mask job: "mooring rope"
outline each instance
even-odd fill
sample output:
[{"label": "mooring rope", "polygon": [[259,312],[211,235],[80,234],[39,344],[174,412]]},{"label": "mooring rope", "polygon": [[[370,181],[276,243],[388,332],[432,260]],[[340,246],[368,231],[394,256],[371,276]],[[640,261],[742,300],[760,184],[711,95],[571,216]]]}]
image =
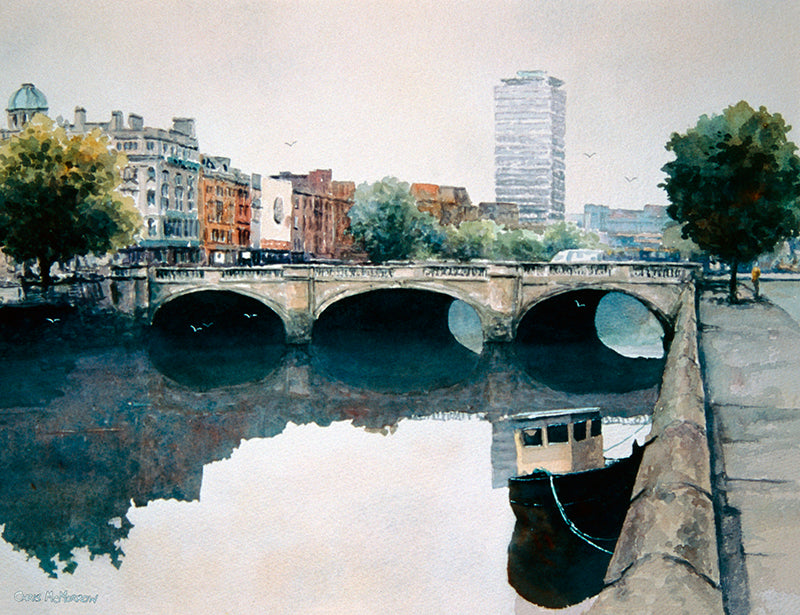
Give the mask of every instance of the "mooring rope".
[{"label": "mooring rope", "polygon": [[646,427],[650,427],[652,423],[644,423],[631,434],[624,438],[620,441],[609,447],[604,450],[604,454],[611,450],[624,443],[637,435],[641,431]]},{"label": "mooring rope", "polygon": [[592,546],[601,551],[613,556],[613,552],[602,547],[595,543],[596,540],[601,540],[600,538],[596,538],[584,533],[571,522],[567,516],[565,511],[557,495],[555,487],[553,474],[548,472],[551,490],[554,499],[562,518],[570,530],[577,536]]}]

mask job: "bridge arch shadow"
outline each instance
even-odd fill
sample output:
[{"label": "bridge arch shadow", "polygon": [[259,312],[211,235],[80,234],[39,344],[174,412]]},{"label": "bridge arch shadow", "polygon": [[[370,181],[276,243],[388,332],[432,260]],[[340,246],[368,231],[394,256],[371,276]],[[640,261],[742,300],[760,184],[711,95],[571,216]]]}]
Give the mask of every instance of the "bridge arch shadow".
[{"label": "bridge arch shadow", "polygon": [[576,393],[601,392],[622,393],[659,386],[665,359],[673,334],[673,328],[669,318],[650,302],[626,290],[610,287],[585,286],[551,293],[538,299],[523,312],[516,329],[515,349],[517,356],[532,377],[555,388]]},{"label": "bridge arch shadow", "polygon": [[260,300],[232,291],[203,289],[173,296],[159,307],[152,319],[148,347],[151,362],[163,375],[180,384],[193,389],[204,390],[261,380],[276,370],[285,351],[285,327],[279,315]]},{"label": "bridge arch shadow", "polygon": [[448,324],[449,309],[456,297],[429,289],[398,287],[365,290],[340,296],[337,301],[330,301],[315,321],[312,334],[312,359],[317,367],[333,378],[355,387],[390,393],[429,391],[454,385],[468,378],[478,365],[479,355],[461,344],[454,336]]}]

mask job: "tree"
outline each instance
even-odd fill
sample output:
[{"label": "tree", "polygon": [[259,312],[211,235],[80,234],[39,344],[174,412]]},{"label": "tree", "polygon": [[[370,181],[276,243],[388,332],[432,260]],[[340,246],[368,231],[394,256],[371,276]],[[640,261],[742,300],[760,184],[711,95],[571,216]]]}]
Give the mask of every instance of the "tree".
[{"label": "tree", "polygon": [[544,255],[548,260],[561,251],[571,249],[597,247],[599,244],[597,236],[582,231],[574,224],[561,221],[547,227],[543,235]]},{"label": "tree", "polygon": [[667,211],[671,217],[682,224],[682,237],[691,239],[704,250],[719,257],[730,266],[729,298],[732,302],[736,300],[736,274],[739,266],[772,249],[778,242],[797,234],[800,220],[800,160],[796,153],[796,147],[786,136],[790,129],[779,114],[770,114],[763,106],[757,111],[742,101],[725,109],[721,115],[701,116],[696,125],[684,134],[673,133],[665,148],[677,157],[662,168],[668,178],[660,186],[665,188],[671,203]]},{"label": "tree", "polygon": [[354,202],[348,213],[351,222],[349,231],[355,241],[363,247],[372,262],[380,263],[389,260],[399,260],[406,259],[429,250],[435,250],[442,242],[443,234],[435,218],[427,213],[420,212],[412,195],[408,184],[392,177],[387,177],[372,184],[365,183],[358,186],[354,196]]},{"label": "tree", "polygon": [[124,156],[109,148],[108,139],[97,130],[87,134],[70,134],[43,115],[37,115],[17,134],[0,144],[0,246],[4,252],[18,261],[34,260],[38,262],[42,286],[46,289],[51,285],[50,269],[53,264],[91,253],[99,255],[130,244],[140,224],[140,218],[130,199],[114,191],[121,181],[120,168],[126,161]]},{"label": "tree", "polygon": [[446,228],[446,239],[442,251],[446,257],[461,261],[466,261],[483,258],[491,258],[494,245],[500,229],[495,222],[490,220],[476,220],[474,221],[463,221],[458,227],[450,226]]},{"label": "tree", "polygon": [[545,248],[540,238],[532,230],[526,229],[512,229],[499,232],[494,247],[494,257],[501,260],[524,261],[540,261],[545,259]]}]

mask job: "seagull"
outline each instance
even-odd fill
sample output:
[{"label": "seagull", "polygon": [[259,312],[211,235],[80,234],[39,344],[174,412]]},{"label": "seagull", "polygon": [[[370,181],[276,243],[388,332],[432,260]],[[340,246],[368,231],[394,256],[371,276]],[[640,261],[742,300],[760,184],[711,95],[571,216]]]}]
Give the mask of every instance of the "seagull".
[{"label": "seagull", "polygon": [[51,318],[47,317],[45,320],[51,323],[55,323],[60,321],[60,318]]},{"label": "seagull", "polygon": [[214,322],[209,322],[211,323],[202,323],[202,326],[206,328],[208,328],[214,324]]},{"label": "seagull", "polygon": [[575,298],[575,302],[577,306],[577,307],[581,308],[586,307],[586,305],[581,303],[576,299]]},{"label": "seagull", "polygon": [[588,158],[590,158],[597,154],[596,153],[596,152],[587,153],[585,152],[582,154]]},{"label": "seagull", "polygon": [[632,177],[629,177],[625,176],[625,178],[629,183],[636,180],[637,178],[636,176]]},{"label": "seagull", "polygon": [[258,315],[255,313],[251,314],[247,313],[244,313],[244,316],[249,319],[252,318],[254,318]]},{"label": "seagull", "polygon": [[199,326],[189,325],[193,332],[197,333],[197,332],[201,331],[203,327],[201,326]]},{"label": "seagull", "polygon": [[290,147],[291,147],[297,143],[297,140],[296,140],[289,142],[285,142],[286,145]]}]

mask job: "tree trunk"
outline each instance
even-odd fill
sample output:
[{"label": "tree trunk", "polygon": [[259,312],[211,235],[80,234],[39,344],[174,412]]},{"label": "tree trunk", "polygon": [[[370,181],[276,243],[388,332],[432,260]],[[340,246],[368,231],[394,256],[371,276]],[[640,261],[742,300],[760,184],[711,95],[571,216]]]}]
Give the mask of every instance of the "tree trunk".
[{"label": "tree trunk", "polygon": [[42,294],[45,294],[52,284],[52,279],[50,274],[50,270],[52,266],[52,261],[40,256],[38,261],[40,272],[40,278],[42,289]]},{"label": "tree trunk", "polygon": [[730,264],[731,270],[730,274],[729,287],[729,300],[732,304],[737,302],[737,279],[738,259],[733,259]]}]

